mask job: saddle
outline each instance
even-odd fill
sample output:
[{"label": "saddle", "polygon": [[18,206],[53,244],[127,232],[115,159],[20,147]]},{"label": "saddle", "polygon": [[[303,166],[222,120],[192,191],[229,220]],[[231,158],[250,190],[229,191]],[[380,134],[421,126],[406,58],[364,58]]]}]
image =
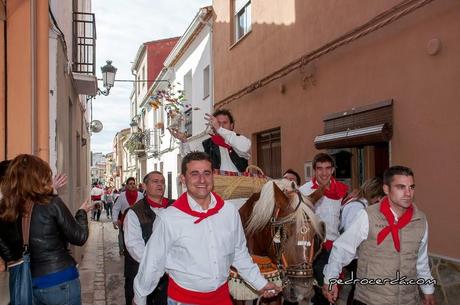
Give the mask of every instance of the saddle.
[{"label": "saddle", "polygon": [[[257,299],[259,296],[256,290],[242,279],[238,273],[237,270],[232,267],[231,268],[228,281],[230,293],[234,300],[246,300]],[[257,264],[261,273],[268,280],[266,281],[272,282],[281,287],[282,283],[280,272],[276,266],[269,257],[263,256],[251,255],[253,262]]]}]

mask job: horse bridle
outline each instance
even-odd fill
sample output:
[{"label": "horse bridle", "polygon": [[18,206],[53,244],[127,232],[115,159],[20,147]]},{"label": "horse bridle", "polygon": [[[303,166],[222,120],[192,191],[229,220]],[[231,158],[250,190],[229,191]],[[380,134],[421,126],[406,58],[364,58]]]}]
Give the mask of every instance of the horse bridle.
[{"label": "horse bridle", "polygon": [[[282,285],[285,286],[290,280],[286,277],[305,277],[310,276],[311,271],[307,273],[308,267],[306,262],[293,266],[289,266],[284,256],[284,252],[283,241],[286,241],[288,237],[286,236],[287,226],[290,225],[297,220],[291,217],[287,216],[282,219],[278,220],[277,218],[279,213],[281,209],[278,207],[276,207],[273,212],[271,219],[271,229],[273,238],[271,243],[274,250],[277,261],[277,266],[284,284]],[[302,197],[301,193],[297,190],[296,192],[299,199],[297,204],[291,215],[297,212],[301,204],[305,202]]]}]

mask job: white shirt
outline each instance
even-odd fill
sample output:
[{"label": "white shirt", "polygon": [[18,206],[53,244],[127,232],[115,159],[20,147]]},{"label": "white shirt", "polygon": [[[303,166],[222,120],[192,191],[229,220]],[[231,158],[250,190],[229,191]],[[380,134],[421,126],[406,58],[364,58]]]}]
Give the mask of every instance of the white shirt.
[{"label": "white shirt", "polygon": [[[134,300],[137,305],[144,305],[147,297],[155,288],[161,276],[166,272],[180,286],[188,290],[203,292],[213,292],[227,281],[231,264],[238,269],[241,276],[257,290],[261,290],[267,283],[266,279],[261,275],[257,265],[253,263],[246,246],[246,241],[239,214],[232,204],[225,203],[221,210],[216,214],[209,217],[196,224],[194,222],[197,218],[187,214],[172,206],[162,211],[154,222],[152,234],[148,242],[140,264],[138,273],[134,280]],[[188,201],[192,211],[204,212],[196,201],[187,195]],[[216,200],[212,194],[210,209],[216,205]]]},{"label": "white shirt", "polygon": [[[333,241],[337,239],[340,235],[339,230],[340,217],[341,201],[343,199],[334,200],[324,196],[322,196],[315,205],[315,214],[325,223],[326,231],[326,239]],[[311,180],[300,187],[299,190],[304,196],[308,196],[317,189],[312,189],[313,184]]]},{"label": "white shirt", "polygon": [[[224,138],[226,144],[230,145],[239,157],[249,160],[250,156],[251,142],[249,139],[242,135],[238,135],[233,131],[225,129],[221,127],[217,130],[218,134]],[[219,146],[220,153],[221,159],[221,163],[220,170],[230,171],[235,172],[239,172],[238,170],[232,161],[229,154],[228,149]],[[192,147],[188,142],[182,143],[181,147],[182,155],[185,155],[192,151],[205,151],[201,142],[196,147]]]},{"label": "white shirt", "polygon": [[104,193],[103,189],[100,188],[95,186],[95,188],[94,186],[91,190],[91,196],[100,196],[104,195]]},{"label": "white shirt", "polygon": [[[130,206],[127,200],[126,196],[126,192],[122,192],[115,203],[112,210],[112,214],[114,217],[112,222],[116,223],[118,219],[117,218],[120,212],[123,214],[127,208],[131,207]],[[139,192],[137,194],[137,199],[134,201],[136,202],[144,198],[143,193]]]},{"label": "white shirt", "polygon": [[364,198],[359,198],[351,201],[345,204],[341,209],[341,216],[339,228],[340,231],[346,231],[351,225],[354,221],[359,211],[365,209],[368,205],[368,201]]},{"label": "white shirt", "polygon": [[[124,239],[126,248],[131,256],[135,261],[140,262],[145,249],[145,244],[144,240],[142,236],[142,229],[138,218],[136,214],[133,210],[128,210],[128,211],[123,223]],[[162,208],[154,208],[150,206],[151,210],[157,215],[164,209]]]},{"label": "white shirt", "polygon": [[[329,284],[329,279],[338,277],[343,267],[349,264],[355,256],[357,249],[362,242],[367,239],[369,231],[369,220],[367,212],[364,210],[360,210],[353,224],[334,242],[328,263],[325,267],[323,272],[325,277],[324,282]],[[417,278],[432,279],[429,264],[427,251],[428,229],[428,225],[427,223],[425,232],[421,241],[418,253],[416,268],[417,270]],[[421,285],[420,288],[424,294],[434,294],[434,285]],[[397,220],[396,214],[392,211],[395,216],[395,220]]]}]

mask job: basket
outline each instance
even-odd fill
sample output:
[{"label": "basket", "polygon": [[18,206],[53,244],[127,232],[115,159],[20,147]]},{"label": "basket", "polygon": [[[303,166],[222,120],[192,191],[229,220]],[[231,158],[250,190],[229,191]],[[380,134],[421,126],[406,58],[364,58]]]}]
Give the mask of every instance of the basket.
[{"label": "basket", "polygon": [[[253,194],[261,191],[262,186],[268,181],[268,179],[263,172],[259,167],[253,165],[249,165],[246,169],[244,173],[241,173],[229,175],[215,174],[214,177],[214,191],[221,196],[224,200],[240,198],[248,198]],[[251,174],[248,170],[254,169],[259,173],[255,174]]]}]

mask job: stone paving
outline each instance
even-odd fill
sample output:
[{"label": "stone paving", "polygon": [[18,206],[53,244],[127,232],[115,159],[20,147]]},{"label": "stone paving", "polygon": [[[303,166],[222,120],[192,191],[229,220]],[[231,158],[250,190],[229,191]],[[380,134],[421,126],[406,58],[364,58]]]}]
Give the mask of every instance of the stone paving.
[{"label": "stone paving", "polygon": [[82,290],[82,305],[121,305],[125,303],[124,294],[123,257],[119,255],[118,246],[118,231],[113,229],[112,222],[101,215],[101,222],[90,222],[90,235],[83,259],[79,267]]}]

